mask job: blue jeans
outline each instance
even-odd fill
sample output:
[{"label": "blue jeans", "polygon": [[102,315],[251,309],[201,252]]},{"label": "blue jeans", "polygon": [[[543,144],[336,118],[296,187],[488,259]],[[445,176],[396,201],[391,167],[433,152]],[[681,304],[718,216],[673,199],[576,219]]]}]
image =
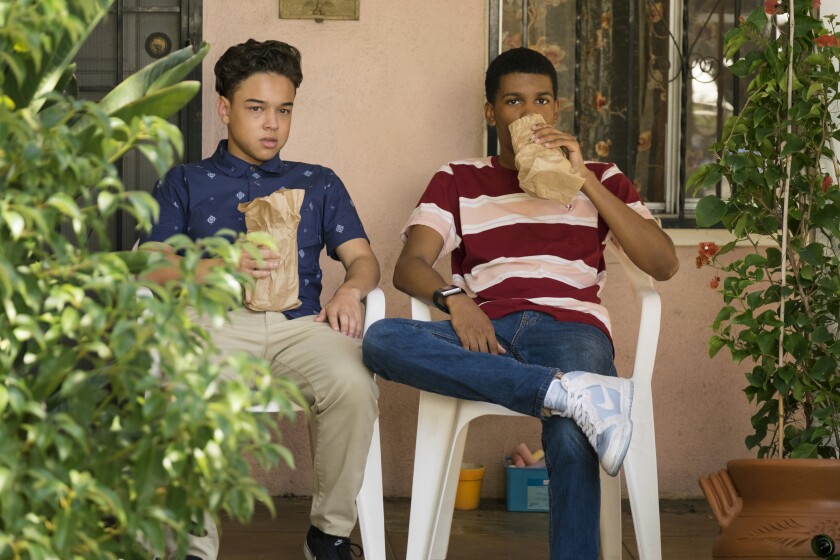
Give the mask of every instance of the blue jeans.
[{"label": "blue jeans", "polygon": [[431,392],[463,399],[491,402],[542,420],[542,442],[549,474],[551,559],[597,560],[599,556],[599,528],[600,490],[598,458],[585,436],[572,419],[543,415],[543,403],[548,386],[558,371],[585,371],[615,376],[612,342],[600,329],[586,324],[559,322],[549,315],[534,311],[523,311],[492,321],[497,339],[507,352],[503,355],[471,352],[463,348],[449,321],[427,322],[404,319],[384,319],[372,324],[363,340],[363,359],[368,368],[384,378]]}]

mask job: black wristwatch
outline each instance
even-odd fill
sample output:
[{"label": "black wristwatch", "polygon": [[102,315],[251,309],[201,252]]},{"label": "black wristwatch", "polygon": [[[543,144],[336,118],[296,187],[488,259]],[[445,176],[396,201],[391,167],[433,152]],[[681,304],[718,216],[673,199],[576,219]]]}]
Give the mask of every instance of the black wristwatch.
[{"label": "black wristwatch", "polygon": [[445,298],[456,294],[465,293],[463,289],[457,286],[451,285],[446,285],[434,291],[432,301],[437,308],[446,313],[449,313],[449,309],[445,302]]}]

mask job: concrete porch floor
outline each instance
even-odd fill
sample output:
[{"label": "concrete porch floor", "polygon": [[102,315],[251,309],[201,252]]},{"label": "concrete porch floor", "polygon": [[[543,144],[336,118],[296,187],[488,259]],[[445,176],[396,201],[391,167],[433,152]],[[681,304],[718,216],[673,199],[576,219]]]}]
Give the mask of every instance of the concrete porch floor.
[{"label": "concrete porch floor", "polygon": [[[507,512],[502,500],[483,500],[478,510],[456,511],[454,516],[448,558],[454,560],[512,560],[548,558],[547,527],[549,514]],[[267,509],[260,506],[249,524],[242,525],[230,520],[222,520],[220,560],[271,560],[303,558],[302,543],[308,527],[309,498],[293,497],[276,497],[274,501],[277,511],[277,518],[272,518]],[[718,527],[705,500],[663,500],[660,507],[663,556],[664,560],[711,560],[711,549],[718,532]],[[405,556],[410,502],[406,499],[387,499],[385,503],[386,530],[388,559],[403,560]],[[623,504],[623,560],[638,560],[629,506]],[[351,536],[353,542],[360,542],[357,528]]]}]

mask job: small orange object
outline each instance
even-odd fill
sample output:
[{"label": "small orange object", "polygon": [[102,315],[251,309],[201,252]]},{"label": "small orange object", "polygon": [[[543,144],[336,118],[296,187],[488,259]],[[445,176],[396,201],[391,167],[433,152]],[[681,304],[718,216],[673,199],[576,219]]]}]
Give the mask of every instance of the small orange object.
[{"label": "small orange object", "polygon": [[530,465],[536,462],[536,460],[528,447],[525,443],[520,443],[518,447],[517,446],[517,451],[520,455],[524,461],[526,465]]}]

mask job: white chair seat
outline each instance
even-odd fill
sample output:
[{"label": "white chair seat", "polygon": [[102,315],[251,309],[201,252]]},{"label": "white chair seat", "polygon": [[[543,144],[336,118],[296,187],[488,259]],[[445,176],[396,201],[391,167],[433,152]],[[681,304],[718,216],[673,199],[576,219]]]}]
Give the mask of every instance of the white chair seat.
[{"label": "white chair seat", "polygon": [[[456,491],[469,423],[475,418],[486,415],[523,416],[499,405],[458,399],[421,391],[420,396],[407,551],[407,560],[444,560],[447,554]],[[626,478],[639,554],[642,560],[661,560],[661,546],[658,487],[651,387],[653,368],[660,327],[661,303],[650,277],[641,271],[620,251],[612,251],[623,266],[634,292],[641,304],[641,318],[632,378],[635,386],[632,414],[634,433],[623,467]],[[622,560],[620,476],[611,477],[601,472],[601,550],[603,560]],[[412,297],[412,318],[420,320],[430,320],[429,307]]]}]

